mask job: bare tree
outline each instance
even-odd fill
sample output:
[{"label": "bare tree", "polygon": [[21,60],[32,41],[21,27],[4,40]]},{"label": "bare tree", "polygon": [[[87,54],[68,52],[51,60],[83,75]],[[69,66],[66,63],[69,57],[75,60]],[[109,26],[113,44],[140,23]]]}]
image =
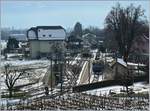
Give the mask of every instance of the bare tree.
[{"label": "bare tree", "polygon": [[64,56],[64,54],[66,50],[65,49],[65,45],[63,43],[55,42],[57,43],[53,43],[51,49],[52,49],[51,53],[54,55],[51,55],[55,57],[55,64],[57,64],[57,59],[63,58]]},{"label": "bare tree", "polygon": [[[126,8],[121,7],[120,4],[117,4],[117,6],[112,8],[112,9],[108,15],[105,20],[106,24],[107,33],[110,32],[111,36],[114,37],[119,48],[119,52],[123,58],[127,65],[128,58],[131,51],[130,52],[133,43],[135,39],[136,38],[142,36],[144,32],[142,29],[143,25],[145,24],[144,15],[144,10],[142,10],[140,6],[136,7],[135,8],[132,4]],[[130,82],[129,78],[129,71],[127,68],[128,72],[127,75],[125,75],[127,79],[125,81],[126,84],[125,84],[128,94],[128,82]]]},{"label": "bare tree", "polygon": [[144,10],[142,10],[140,6],[136,7],[135,8],[132,4],[126,8],[121,7],[120,4],[117,4],[117,6],[112,8],[112,9],[108,15],[105,20],[106,24],[106,28],[108,32],[109,31],[115,39],[119,48],[119,51],[121,55],[122,55],[125,62],[127,62],[127,61],[130,51],[131,48],[135,38],[141,36],[143,33],[142,27],[145,22],[143,22],[145,21],[141,18],[144,17]]},{"label": "bare tree", "polygon": [[[54,43],[53,42],[51,49],[52,47],[52,52],[51,52],[54,57],[52,60],[54,60],[54,64],[52,66],[52,70],[55,76],[57,83],[60,82],[61,82],[61,90],[62,92],[62,87],[63,81],[62,83],[63,76],[62,78],[63,74],[63,65],[61,64],[64,64],[65,54],[65,50],[66,52],[65,48],[65,44],[58,42]],[[52,81],[52,77],[51,75],[51,79]]]},{"label": "bare tree", "polygon": [[5,68],[4,72],[5,76],[5,83],[8,89],[9,93],[9,97],[11,98],[12,97],[12,93],[14,89],[14,86],[17,80],[21,78],[20,77],[26,72],[24,71],[19,72],[18,70],[10,70],[10,65],[5,65],[5,67],[3,68]]}]

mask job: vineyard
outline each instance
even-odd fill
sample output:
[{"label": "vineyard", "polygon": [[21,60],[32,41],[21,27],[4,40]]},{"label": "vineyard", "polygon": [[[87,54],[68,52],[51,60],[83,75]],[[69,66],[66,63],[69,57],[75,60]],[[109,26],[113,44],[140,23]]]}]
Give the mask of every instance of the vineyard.
[{"label": "vineyard", "polygon": [[59,109],[64,110],[71,109],[82,110],[86,109],[97,110],[113,110],[117,109],[130,110],[134,109],[135,110],[148,110],[149,103],[149,99],[148,98],[143,96],[127,97],[128,96],[122,97],[116,97],[105,95],[101,95],[97,96],[89,94],[83,93],[74,93],[70,94],[69,93],[61,95],[60,95],[54,98],[48,97],[37,98],[32,100],[20,100],[17,105],[9,104],[8,102],[7,107],[8,110],[12,109],[15,110],[15,109],[20,110],[26,109],[33,110],[50,110]]}]

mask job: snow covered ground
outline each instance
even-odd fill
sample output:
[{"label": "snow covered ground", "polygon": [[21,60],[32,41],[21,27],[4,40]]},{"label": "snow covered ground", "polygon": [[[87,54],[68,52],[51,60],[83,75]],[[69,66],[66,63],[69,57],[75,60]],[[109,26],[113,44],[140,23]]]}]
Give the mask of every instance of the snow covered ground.
[{"label": "snow covered ground", "polygon": [[[96,57],[96,54],[98,50],[96,49],[96,50],[92,50],[91,52],[92,52],[93,55],[93,57],[91,58],[91,65],[90,65],[91,67],[90,67],[90,83],[92,83],[92,82],[98,82],[98,81],[102,81],[103,80],[103,76],[101,74],[100,75],[94,75],[94,72],[92,71],[92,64]],[[87,61],[84,64],[80,73],[79,77],[77,81],[78,84],[81,83],[79,81],[81,81],[81,78],[82,76],[85,77],[85,76],[82,75],[85,75],[83,74],[86,65],[87,63]],[[108,60],[109,62],[112,62],[114,60],[112,57],[106,57],[107,59],[106,59],[106,62]],[[100,54],[100,57],[102,60],[104,60],[104,53],[102,53]],[[87,80],[84,82],[87,83]],[[89,78],[89,77],[88,78]],[[84,79],[85,80],[85,79]],[[82,82],[83,82],[83,81]]]},{"label": "snow covered ground", "polygon": [[[29,76],[25,75],[23,75],[24,77],[20,79],[17,80],[15,84],[15,86],[23,85],[27,84],[32,83],[39,79],[39,82],[41,82],[47,70],[45,69],[47,68],[43,68],[41,69],[37,69],[33,71],[35,72],[30,72],[29,70]],[[8,89],[7,88],[7,87],[5,83],[5,76],[1,76],[1,87],[0,85],[1,89],[2,90]],[[34,84],[33,87],[34,87],[40,84],[41,83],[36,83],[38,84]]]},{"label": "snow covered ground", "polygon": [[[120,90],[125,88],[122,87],[124,86],[120,86],[116,85],[118,86],[113,86],[102,88],[92,90],[86,91],[85,92],[85,93],[94,95],[98,95],[99,97],[100,94],[104,95],[105,94],[109,94],[110,91],[117,93],[116,94],[120,93]],[[133,91],[136,93],[140,92],[139,93],[141,92],[146,93],[147,92],[148,93],[149,92],[149,88],[150,88],[148,84],[144,84],[143,82],[138,82],[140,83],[134,83],[134,85],[133,86],[129,86],[129,88],[133,88]]]},{"label": "snow covered ground", "polygon": [[2,39],[0,44],[1,50],[5,49],[7,46],[7,41],[3,40]]},{"label": "snow covered ground", "polygon": [[80,83],[82,78],[85,67],[87,65],[87,61],[85,61],[81,71],[78,78],[77,83],[77,85]]},{"label": "snow covered ground", "polygon": [[145,64],[141,64],[140,62],[140,64],[128,62],[127,64],[131,66],[147,66]]},{"label": "snow covered ground", "polygon": [[[92,90],[90,91],[86,91],[86,93],[88,93],[96,95],[105,94],[109,94],[110,90],[116,93],[120,93],[120,90],[123,89],[123,86],[110,86],[112,87],[108,87]],[[134,85],[129,87],[129,88],[133,88],[133,90],[135,93],[140,92],[148,92],[149,88],[148,86],[142,83],[135,83]],[[106,57],[105,59],[105,53],[101,53],[100,55],[100,59],[105,60],[106,58],[106,61],[111,63],[111,62],[115,60],[111,57]],[[137,65],[142,66],[146,66],[143,64],[139,64],[128,62],[128,65],[131,66],[139,66]],[[127,64],[122,60],[124,59],[118,58],[117,60],[119,63],[125,65],[123,66],[127,66]],[[91,72],[90,81],[91,84],[95,78],[94,74],[95,73]],[[81,78],[82,73],[85,66],[85,64],[84,64],[78,80],[78,84]],[[98,81],[102,81],[103,79],[102,75],[99,75],[98,77]],[[94,58],[96,55],[96,53],[93,53],[94,57],[92,59],[94,60]],[[145,72],[139,71],[140,73],[144,73]],[[93,52],[95,52],[94,50]],[[107,53],[106,55],[108,55]],[[96,76],[97,78],[97,75]]]},{"label": "snow covered ground", "polygon": [[106,61],[109,63],[111,63],[114,59],[111,57],[106,57]]},{"label": "snow covered ground", "polygon": [[23,55],[24,54],[14,53],[8,53],[7,56],[9,58],[13,57],[18,56],[18,57]]},{"label": "snow covered ground", "polygon": [[76,64],[78,60],[81,60],[80,54],[78,54],[76,58],[75,56],[75,59],[71,61],[71,65],[72,65]]},{"label": "snow covered ground", "polygon": [[93,50],[91,51],[93,55],[93,58],[90,59],[95,59],[96,58],[96,54],[98,51],[98,49]]},{"label": "snow covered ground", "polygon": [[[45,93],[43,89],[42,78],[45,74],[47,70],[47,68],[42,68],[44,69],[37,69],[32,72],[33,76],[31,77],[38,79],[39,77],[40,81],[39,82],[29,87],[26,87],[22,88],[22,90],[27,91],[31,89],[33,89],[34,91],[32,92],[31,90],[31,95],[33,95],[32,99],[33,98],[40,97],[45,95]],[[8,61],[10,60],[4,61],[5,60],[1,61],[1,67],[5,66],[7,64],[11,64],[13,66],[18,66],[16,67],[24,66],[29,67],[29,68],[34,66],[35,67],[46,67],[50,65],[50,61],[48,60],[14,60]],[[86,93],[96,95],[105,94],[109,94],[110,90],[116,93],[120,93],[120,90],[123,89],[123,86],[110,86],[112,87],[107,87],[93,90],[87,91],[86,92]],[[134,88],[134,92],[148,92],[149,88],[149,86],[142,83],[137,83],[132,86],[129,87]],[[24,78],[17,81],[16,85],[21,85],[26,84],[32,82],[29,80],[33,79]],[[77,82],[78,84],[81,80],[82,73],[84,68],[87,63],[87,61],[85,61],[83,67]],[[78,55],[75,59],[74,61],[73,59],[71,65],[77,64],[77,60],[81,60],[80,55]],[[1,78],[1,89],[6,89],[6,87],[4,83],[4,78]],[[106,61],[108,62],[112,62],[114,59],[111,57],[106,57]],[[93,56],[92,60],[94,60],[95,59],[97,50],[93,50]],[[91,72],[90,82],[92,82],[94,78],[94,73]],[[98,81],[102,81],[102,75],[99,75],[98,77]],[[54,93],[58,92],[58,89],[54,89]],[[137,67],[137,64],[131,63],[128,64],[131,65],[136,65]],[[71,72],[67,72],[70,74],[71,76]],[[67,79],[65,82],[68,83]],[[11,57],[11,56],[12,55],[8,56]],[[104,60],[104,55],[103,58]],[[142,63],[141,65],[143,65]],[[35,88],[36,90],[34,90]]]},{"label": "snow covered ground", "polygon": [[149,92],[150,87],[149,84],[146,84],[142,82],[137,82],[139,83],[135,83],[133,86],[128,87],[130,88],[134,88],[134,92],[138,93],[139,92],[144,92],[142,93],[146,92]]},{"label": "snow covered ground", "polygon": [[6,61],[1,61],[1,67],[5,66],[7,64],[11,64],[9,65],[15,66],[28,65],[41,65],[41,66],[45,65],[49,65],[50,63],[50,61],[48,60],[10,60],[12,61],[4,60]]},{"label": "snow covered ground", "polygon": [[8,110],[6,108],[7,104],[9,107],[9,104],[12,104],[10,105],[15,104],[20,102],[20,99],[7,99],[1,98],[0,103],[1,106],[4,106],[4,110]]},{"label": "snow covered ground", "polygon": [[[112,87],[107,87],[93,90],[87,91],[86,92],[86,93],[96,95],[105,94],[109,94],[110,91],[112,91],[116,93],[120,93],[120,90],[123,89],[123,86],[110,86]],[[129,88],[133,88],[133,90],[135,93],[140,92],[148,92],[149,90],[148,84],[146,84],[146,85],[141,82],[137,83],[133,84],[135,85],[129,87]],[[110,63],[115,60],[111,57],[108,57],[104,58],[106,57],[104,56],[109,54],[101,53],[100,55],[100,59],[104,60],[105,61],[105,58],[108,63]],[[137,65],[142,66],[146,66],[143,64],[139,64],[128,62],[128,65],[131,66],[139,66]],[[117,60],[119,63],[125,65],[123,66],[127,66],[125,62],[124,63],[123,59],[119,58]],[[94,78],[94,74],[92,73],[91,72],[90,82],[92,82]],[[103,80],[102,75],[100,75],[98,81],[102,81]],[[143,71],[139,71],[140,73],[144,73]]]},{"label": "snow covered ground", "polygon": [[[36,82],[34,81],[39,80],[39,82],[42,82],[42,80],[47,70],[47,66],[49,66],[50,62],[47,60],[13,60],[9,61],[1,61],[1,69],[7,64],[10,64],[10,68],[11,66],[15,66],[17,68],[24,67],[26,69],[33,67],[31,68],[36,68],[38,69],[28,70],[27,69],[27,74],[26,72],[24,76],[23,74],[23,78],[17,80],[15,84],[15,86],[24,85],[26,84]],[[7,89],[5,82],[5,77],[1,70],[1,74],[0,76],[1,76],[0,80],[1,84],[0,83],[1,87],[0,85],[1,91],[2,89],[5,93],[5,89]],[[35,85],[39,85],[39,83],[35,84]],[[27,89],[22,89],[25,90]],[[34,85],[32,86],[34,87]],[[40,68],[41,67],[43,68]]]}]

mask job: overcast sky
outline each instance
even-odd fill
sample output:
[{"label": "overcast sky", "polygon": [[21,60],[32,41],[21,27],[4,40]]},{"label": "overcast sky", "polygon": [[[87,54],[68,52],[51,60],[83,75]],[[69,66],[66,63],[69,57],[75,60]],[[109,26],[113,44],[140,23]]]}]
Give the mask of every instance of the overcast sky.
[{"label": "overcast sky", "polygon": [[[33,26],[44,25],[49,25],[47,26],[54,25],[61,25],[65,28],[70,28],[74,27],[75,23],[78,21],[82,24],[84,28],[90,26],[96,26],[100,28],[104,28],[104,22],[105,18],[113,6],[115,6],[117,2],[115,1],[81,1],[53,1],[2,1],[1,6],[1,27],[13,27],[18,29],[19,28],[29,28]],[[119,1],[120,5],[125,7],[131,4],[132,2],[134,6],[136,6],[141,5],[142,7],[145,11],[145,15],[149,17],[149,6],[150,2],[145,0],[146,1]]]}]

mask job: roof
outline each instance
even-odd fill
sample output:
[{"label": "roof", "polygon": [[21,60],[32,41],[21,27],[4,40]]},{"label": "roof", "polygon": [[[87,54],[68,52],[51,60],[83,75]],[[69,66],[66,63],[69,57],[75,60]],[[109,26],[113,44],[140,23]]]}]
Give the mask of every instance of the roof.
[{"label": "roof", "polygon": [[126,68],[127,68],[127,65],[125,61],[124,63],[124,60],[120,58],[117,58],[117,61],[114,61],[111,66],[112,67],[117,63]]},{"label": "roof", "polygon": [[32,30],[35,32],[37,38],[38,36],[38,29],[53,29],[51,30],[61,29],[66,30],[61,26],[37,26],[35,27],[31,27],[31,28],[27,30],[27,36],[28,38],[28,33],[31,29]]},{"label": "roof", "polygon": [[37,28],[48,29],[65,29],[61,26],[37,26]]},{"label": "roof", "polygon": [[65,29],[61,26],[35,26],[37,27],[32,27],[28,30],[34,30],[35,31],[39,29]]},{"label": "roof", "polygon": [[85,34],[81,37],[91,36],[96,37],[96,35],[91,33],[87,33]]},{"label": "roof", "polygon": [[38,29],[36,27],[32,27],[28,30],[32,30],[36,31]]},{"label": "roof", "polygon": [[117,58],[117,62],[126,67],[127,67],[127,65],[124,61],[123,59]]},{"label": "roof", "polygon": [[37,38],[38,35],[37,30],[37,28],[35,27],[31,27],[31,28],[27,30],[27,38],[30,38],[28,36],[28,32],[32,30],[35,32]]},{"label": "roof", "polygon": [[149,37],[145,35],[142,36],[147,40],[149,40]]},{"label": "roof", "polygon": [[68,41],[78,42],[82,42],[83,41],[82,38],[71,35],[71,36],[68,37]]}]

